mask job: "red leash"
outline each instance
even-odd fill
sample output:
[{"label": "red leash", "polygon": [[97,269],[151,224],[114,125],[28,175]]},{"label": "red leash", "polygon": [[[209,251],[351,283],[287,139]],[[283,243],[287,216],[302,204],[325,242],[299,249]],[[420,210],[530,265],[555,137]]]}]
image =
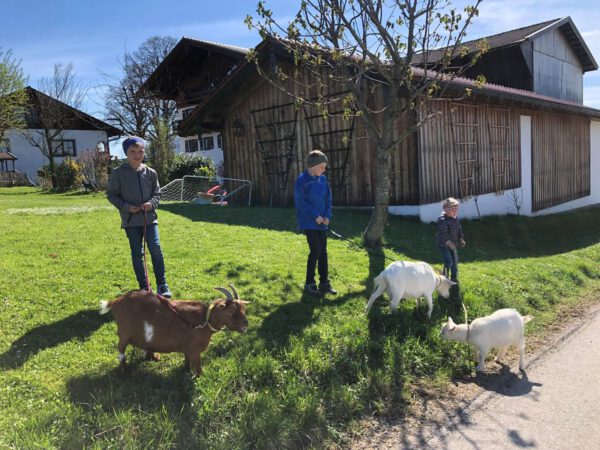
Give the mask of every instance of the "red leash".
[{"label": "red leash", "polygon": [[[147,223],[147,213],[144,208],[144,215],[143,238],[143,251],[144,271],[146,283],[147,291],[152,294],[153,293],[149,279],[147,265],[146,253],[147,243],[146,229]],[[155,296],[180,318],[184,322],[191,327],[195,327],[195,325],[191,323],[180,314],[175,308],[169,300],[169,299],[157,293],[156,292]]]}]

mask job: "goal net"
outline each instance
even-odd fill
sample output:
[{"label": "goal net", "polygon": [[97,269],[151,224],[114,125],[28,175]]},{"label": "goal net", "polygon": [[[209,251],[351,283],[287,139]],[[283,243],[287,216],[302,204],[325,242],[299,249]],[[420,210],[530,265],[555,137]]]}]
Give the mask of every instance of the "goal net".
[{"label": "goal net", "polygon": [[251,202],[252,187],[252,183],[248,180],[219,177],[193,176],[184,176],[183,178],[174,180],[168,184],[161,188],[161,201],[167,201],[188,202],[198,204],[202,204],[225,205],[229,204],[250,206]]}]

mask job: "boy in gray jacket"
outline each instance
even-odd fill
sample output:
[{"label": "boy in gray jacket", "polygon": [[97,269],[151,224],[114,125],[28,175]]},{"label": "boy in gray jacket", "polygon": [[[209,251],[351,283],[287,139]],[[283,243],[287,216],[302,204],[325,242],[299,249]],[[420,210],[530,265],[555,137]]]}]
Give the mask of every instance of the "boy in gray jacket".
[{"label": "boy in gray jacket", "polygon": [[138,137],[129,137],[123,143],[123,149],[127,157],[127,161],[111,172],[107,190],[108,200],[119,210],[121,218],[121,226],[125,231],[129,240],[133,266],[140,289],[150,289],[147,285],[144,267],[144,252],[143,243],[144,225],[146,230],[146,238],[151,257],[157,285],[157,293],[170,299],[171,293],[166,280],[164,259],[160,245],[156,209],[159,203],[161,192],[156,171],[143,164],[145,153],[145,141]]}]

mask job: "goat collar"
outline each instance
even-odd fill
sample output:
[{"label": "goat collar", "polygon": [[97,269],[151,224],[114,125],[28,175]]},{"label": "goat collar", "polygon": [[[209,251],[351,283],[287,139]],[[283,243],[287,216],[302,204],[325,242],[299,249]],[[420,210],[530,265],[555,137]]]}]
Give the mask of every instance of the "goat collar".
[{"label": "goat collar", "polygon": [[211,313],[214,307],[214,304],[211,304],[208,309],[208,310],[205,322],[202,324],[197,326],[197,328],[204,328],[207,326],[211,331],[216,332],[220,331],[223,327],[216,329],[218,328],[213,327],[209,322]]},{"label": "goat collar", "polygon": [[470,341],[470,333],[471,325],[469,324],[467,324],[467,328],[466,341],[468,344]]}]

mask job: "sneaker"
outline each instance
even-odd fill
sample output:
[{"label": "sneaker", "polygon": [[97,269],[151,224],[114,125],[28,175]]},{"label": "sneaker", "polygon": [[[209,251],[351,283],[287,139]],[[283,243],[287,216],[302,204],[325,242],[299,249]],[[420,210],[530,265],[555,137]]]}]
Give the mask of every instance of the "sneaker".
[{"label": "sneaker", "polygon": [[320,290],[317,287],[315,283],[311,283],[309,284],[305,284],[304,288],[304,292],[310,295],[314,296],[318,296],[320,297],[322,295]]},{"label": "sneaker", "polygon": [[158,287],[158,294],[166,298],[171,298],[172,296],[172,294],[167,284]]},{"label": "sneaker", "polygon": [[328,294],[335,295],[338,293],[331,285],[330,282],[326,282],[319,285],[319,291],[324,294]]}]

